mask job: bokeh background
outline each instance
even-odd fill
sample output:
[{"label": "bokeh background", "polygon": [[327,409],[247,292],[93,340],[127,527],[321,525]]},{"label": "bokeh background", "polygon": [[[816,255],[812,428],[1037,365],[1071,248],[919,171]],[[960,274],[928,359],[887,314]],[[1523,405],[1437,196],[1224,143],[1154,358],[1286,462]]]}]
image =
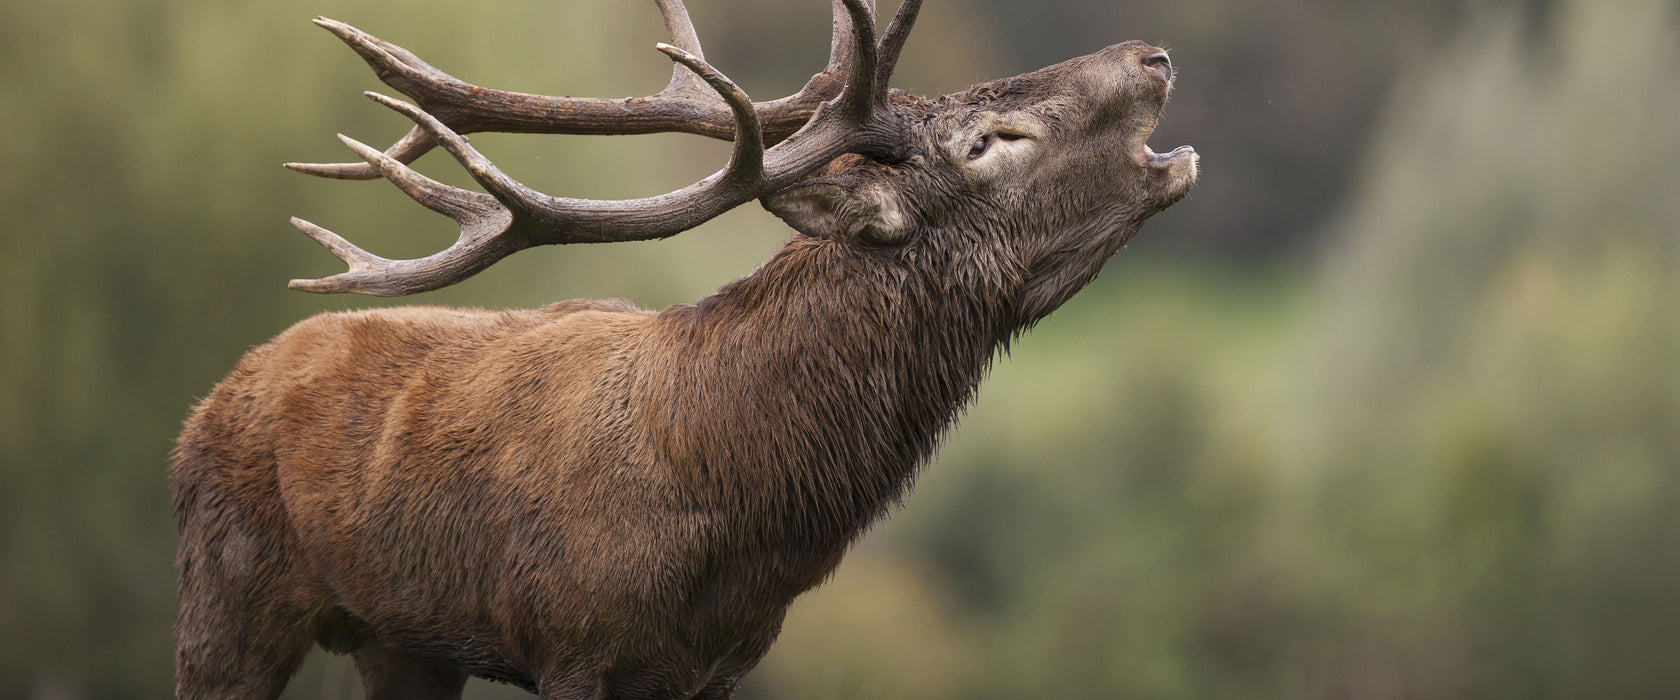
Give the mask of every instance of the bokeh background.
[{"label": "bokeh background", "polygon": [[[905,506],[858,546],[834,578],[794,606],[782,638],[740,695],[770,698],[1660,698],[1680,694],[1680,116],[1680,4],[1670,0],[1426,0],[1411,3],[1051,0],[930,0],[894,84],[925,94],[948,92],[1135,38],[1171,46],[1181,79],[1153,146],[1197,145],[1205,171],[1194,195],[1151,222],[1098,280],[999,361],[979,397]],[[317,181],[279,168],[281,161],[346,159],[334,131],[386,143],[408,124],[357,94],[379,86],[357,56],[306,21],[319,12],[369,29],[470,82],[534,92],[613,96],[654,92],[668,74],[653,3],[594,0],[470,3],[435,0],[64,0],[0,2],[0,698],[158,698],[170,694],[175,575],[165,462],[181,419],[245,350],[314,312],[390,302],[288,292],[285,280],[334,273],[340,264],[285,223],[300,214],[387,255],[425,255],[451,241],[453,227],[383,184]],[[577,296],[625,297],[652,309],[702,296],[766,258],[789,233],[751,205],[667,242],[530,250],[463,284],[412,301],[514,308]],[[600,138],[481,135],[474,140],[515,176],[545,191],[615,199],[671,190],[719,167],[727,146],[691,136]],[[692,10],[713,61],[760,98],[793,92],[826,58],[827,2],[692,0]],[[287,697],[358,698],[349,663],[316,652]],[[471,698],[523,697],[508,687],[473,681]],[[454,163],[433,154],[421,169],[462,183]]]}]

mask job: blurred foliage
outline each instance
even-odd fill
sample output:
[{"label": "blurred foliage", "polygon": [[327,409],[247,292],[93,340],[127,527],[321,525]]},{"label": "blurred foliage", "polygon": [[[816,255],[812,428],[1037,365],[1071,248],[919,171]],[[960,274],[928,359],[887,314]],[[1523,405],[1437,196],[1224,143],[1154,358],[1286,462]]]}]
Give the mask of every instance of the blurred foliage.
[{"label": "blurred foliage", "polygon": [[[855,557],[926,569],[948,598],[929,608],[969,662],[940,695],[912,692],[923,677],[881,678],[891,667],[861,670],[856,677],[902,693],[833,693],[823,697],[1424,698],[1662,697],[1672,692],[1680,601],[1680,199],[1680,133],[1670,121],[1680,110],[1680,17],[1672,4],[1560,2],[1536,29],[1518,7],[1471,18],[1458,36],[1411,65],[1390,96],[1358,180],[1308,281],[1197,270],[1136,270],[1147,262],[1121,255],[1105,278],[1040,328],[995,375],[907,509]],[[800,696],[777,669],[882,652],[898,638],[844,630],[812,644],[805,629],[868,583],[850,579],[887,565],[848,568],[793,611],[786,640],[761,667],[762,697]],[[906,616],[893,629],[928,623]]]},{"label": "blurred foliage", "polygon": [[[831,582],[794,606],[781,641],[743,690],[743,698],[1646,698],[1671,694],[1680,604],[1680,136],[1680,5],[1661,0],[1377,4],[943,0],[929,4],[896,83],[929,94],[1036,67],[1128,37],[1170,42],[1182,83],[1154,145],[1197,144],[1207,169],[1196,195],[1158,218],[1103,278],[1030,335],[1003,361],[904,511],[859,546]],[[319,11],[403,44],[459,77],[513,90],[605,96],[652,92],[668,74],[652,3],[524,3],[485,10],[439,1],[343,0],[322,4],[69,0],[0,6],[0,471],[0,697],[162,697],[170,689],[174,543],[164,465],[181,417],[245,350],[312,312],[393,302],[287,293],[284,278],[331,273],[339,264],[283,223],[300,214],[390,255],[420,255],[447,243],[450,226],[381,184],[314,181],[279,169],[280,161],[345,158],[333,131],[375,142],[401,135],[403,122],[354,94],[375,84],[356,57],[303,20]],[[572,296],[626,296],[649,308],[692,299],[749,270],[787,235],[773,219],[746,207],[696,231],[659,243],[530,251],[421,302],[523,307]],[[695,138],[571,139],[479,134],[474,141],[515,175],[548,192],[619,198],[673,189],[718,167],[727,148]],[[757,96],[791,92],[824,60],[825,3],[691,1],[710,56]],[[288,697],[355,698],[347,661],[315,655]],[[436,155],[420,166],[442,180],[464,179]],[[523,695],[475,681],[475,699]]]}]

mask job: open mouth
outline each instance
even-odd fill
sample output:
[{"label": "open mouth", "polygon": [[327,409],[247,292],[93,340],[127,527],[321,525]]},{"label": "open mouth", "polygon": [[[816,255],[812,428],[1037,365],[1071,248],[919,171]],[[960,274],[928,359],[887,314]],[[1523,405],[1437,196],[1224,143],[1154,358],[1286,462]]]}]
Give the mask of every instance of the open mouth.
[{"label": "open mouth", "polygon": [[1151,129],[1140,138],[1135,157],[1145,169],[1152,184],[1169,204],[1185,195],[1196,182],[1199,174],[1199,156],[1193,147],[1185,144],[1165,153],[1157,153],[1146,144],[1154,129]]},{"label": "open mouth", "polygon": [[[1166,153],[1157,153],[1146,143],[1155,130],[1152,124],[1139,138],[1137,157],[1140,163],[1155,177],[1165,179],[1173,184],[1173,189],[1186,188],[1194,182],[1199,172],[1199,157],[1194,148],[1188,145],[1181,145]],[[1161,112],[1157,111],[1155,121],[1159,121]],[[1160,108],[1165,106],[1164,98]]]},{"label": "open mouth", "polygon": [[1134,157],[1138,163],[1151,171],[1158,172],[1170,171],[1177,167],[1194,166],[1198,158],[1194,148],[1188,145],[1182,145],[1166,153],[1156,153],[1146,142],[1151,137],[1160,118],[1160,112],[1166,104],[1164,95],[1153,119],[1133,137],[1132,145]]}]

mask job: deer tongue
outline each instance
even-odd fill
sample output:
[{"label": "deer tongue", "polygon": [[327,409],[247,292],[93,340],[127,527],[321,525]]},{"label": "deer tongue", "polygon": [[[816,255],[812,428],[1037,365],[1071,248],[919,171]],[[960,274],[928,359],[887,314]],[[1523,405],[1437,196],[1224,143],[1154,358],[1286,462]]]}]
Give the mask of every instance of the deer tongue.
[{"label": "deer tongue", "polygon": [[1180,146],[1165,153],[1156,153],[1148,146],[1144,146],[1144,157],[1151,168],[1165,168],[1173,163],[1173,159],[1180,158],[1192,153],[1196,153],[1196,149],[1185,146]]},{"label": "deer tongue", "polygon": [[1149,167],[1158,169],[1170,167],[1171,163],[1178,158],[1187,156],[1194,153],[1193,147],[1186,145],[1180,146],[1165,154],[1157,154],[1145,144],[1143,148],[1145,159]]}]

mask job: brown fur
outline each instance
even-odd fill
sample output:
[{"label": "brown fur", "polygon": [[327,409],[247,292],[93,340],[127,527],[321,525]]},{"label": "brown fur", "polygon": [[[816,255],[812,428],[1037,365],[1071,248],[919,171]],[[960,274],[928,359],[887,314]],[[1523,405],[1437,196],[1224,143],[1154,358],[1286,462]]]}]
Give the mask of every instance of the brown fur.
[{"label": "brown fur", "polygon": [[[549,698],[723,698],[768,649],[792,600],[834,570],[848,546],[899,497],[977,385],[997,349],[1081,288],[1148,216],[1181,198],[1195,178],[1194,163],[1148,169],[1136,154],[1165,100],[1168,84],[1138,64],[1153,49],[1135,42],[935,101],[896,98],[916,116],[916,148],[905,162],[885,163],[852,157],[764,204],[802,232],[761,269],[697,303],[648,313],[618,301],[566,301],[528,312],[416,307],[317,315],[250,352],[196,409],[180,439],[174,470],[182,606],[177,631],[178,694],[186,698],[275,697],[312,643],[355,656],[370,697],[457,697],[467,674],[514,683]],[[999,123],[1037,130],[1032,138],[1001,145],[995,161],[965,159],[968,143]]]}]

